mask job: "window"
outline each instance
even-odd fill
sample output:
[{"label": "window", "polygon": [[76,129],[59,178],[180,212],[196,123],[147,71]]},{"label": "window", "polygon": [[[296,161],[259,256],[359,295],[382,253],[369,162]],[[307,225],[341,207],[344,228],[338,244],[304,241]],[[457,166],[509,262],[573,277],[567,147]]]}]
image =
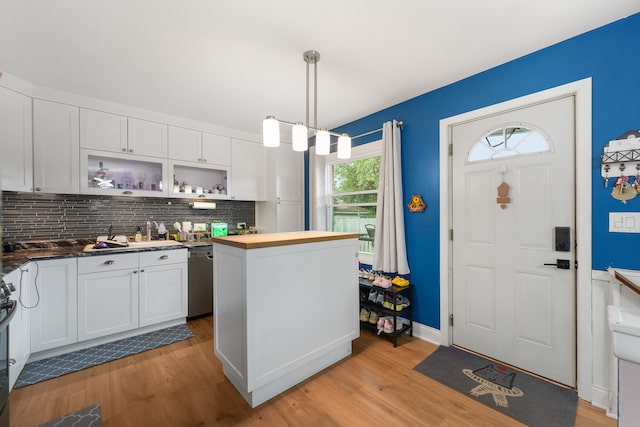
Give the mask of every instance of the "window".
[{"label": "window", "polygon": [[520,125],[505,125],[486,134],[472,146],[467,159],[468,163],[512,157],[535,154],[547,152],[551,152],[551,145],[548,137],[544,135],[541,131]]},{"label": "window", "polygon": [[361,254],[361,261],[370,264],[373,253],[380,166],[380,141],[379,141],[352,148],[352,159],[344,160],[337,159],[334,154],[326,160],[326,175],[327,215],[328,229],[341,232],[350,232],[359,234],[359,250]]}]

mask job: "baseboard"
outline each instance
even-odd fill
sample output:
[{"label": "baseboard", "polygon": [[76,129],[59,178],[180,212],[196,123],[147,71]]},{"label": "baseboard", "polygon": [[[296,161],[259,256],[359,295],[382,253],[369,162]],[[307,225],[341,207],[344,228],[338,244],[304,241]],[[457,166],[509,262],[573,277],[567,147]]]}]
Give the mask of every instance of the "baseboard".
[{"label": "baseboard", "polygon": [[592,388],[592,399],[591,404],[596,407],[605,410],[606,415],[611,418],[617,419],[617,401],[611,401],[616,399],[615,396],[611,396],[610,390],[599,386],[593,385]]},{"label": "baseboard", "polygon": [[[417,338],[437,345],[441,345],[441,334],[440,330],[424,325],[414,321],[413,324],[413,336]],[[448,343],[443,344],[448,346]]]}]

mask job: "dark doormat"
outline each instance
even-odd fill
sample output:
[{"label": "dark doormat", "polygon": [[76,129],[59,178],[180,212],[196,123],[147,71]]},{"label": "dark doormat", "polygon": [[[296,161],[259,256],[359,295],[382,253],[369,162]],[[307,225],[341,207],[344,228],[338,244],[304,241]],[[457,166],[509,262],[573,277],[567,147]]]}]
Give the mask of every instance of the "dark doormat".
[{"label": "dark doormat", "polygon": [[16,381],[15,388],[19,388],[107,362],[193,337],[193,334],[187,325],[183,324],[159,330],[80,350],[28,363]]},{"label": "dark doormat", "polygon": [[101,427],[101,416],[100,405],[96,404],[91,406],[90,406],[74,412],[66,416],[42,424],[38,427]]},{"label": "dark doormat", "polygon": [[492,361],[456,348],[440,346],[437,350],[416,366],[415,370],[455,390],[468,395],[487,406],[531,427],[553,427],[574,426],[576,417],[578,397],[576,392],[522,372],[513,370]]}]

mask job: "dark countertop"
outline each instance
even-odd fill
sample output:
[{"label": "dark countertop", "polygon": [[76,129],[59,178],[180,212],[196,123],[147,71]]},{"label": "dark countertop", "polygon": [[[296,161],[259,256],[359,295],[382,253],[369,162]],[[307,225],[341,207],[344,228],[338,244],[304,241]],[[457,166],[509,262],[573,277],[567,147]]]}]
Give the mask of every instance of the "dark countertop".
[{"label": "dark countertop", "polygon": [[[86,245],[95,243],[95,240],[85,239],[76,239],[71,240],[40,242],[21,242],[14,244],[15,250],[11,252],[2,252],[2,269],[0,276],[8,273],[25,264],[30,261],[37,260],[83,257],[117,253],[142,252],[161,250],[167,250],[182,249],[189,246],[186,243],[181,246],[166,246],[135,248],[111,249],[105,251],[83,252]],[[199,244],[211,244],[204,242],[192,242]]]}]

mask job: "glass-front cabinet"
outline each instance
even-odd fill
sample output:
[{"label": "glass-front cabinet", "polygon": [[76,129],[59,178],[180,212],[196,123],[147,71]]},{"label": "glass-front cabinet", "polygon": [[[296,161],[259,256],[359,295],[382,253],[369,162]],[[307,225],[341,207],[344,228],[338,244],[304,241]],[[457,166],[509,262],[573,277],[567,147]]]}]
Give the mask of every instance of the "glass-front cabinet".
[{"label": "glass-front cabinet", "polygon": [[168,187],[167,160],[159,158],[113,153],[94,150],[82,149],[80,159],[81,178],[80,183],[80,192],[84,194],[139,196],[156,197],[166,197],[168,193]]},{"label": "glass-front cabinet", "polygon": [[169,166],[169,176],[168,195],[171,197],[188,198],[211,199],[231,199],[228,178],[230,168],[228,166],[197,163],[176,161],[170,161]]}]

